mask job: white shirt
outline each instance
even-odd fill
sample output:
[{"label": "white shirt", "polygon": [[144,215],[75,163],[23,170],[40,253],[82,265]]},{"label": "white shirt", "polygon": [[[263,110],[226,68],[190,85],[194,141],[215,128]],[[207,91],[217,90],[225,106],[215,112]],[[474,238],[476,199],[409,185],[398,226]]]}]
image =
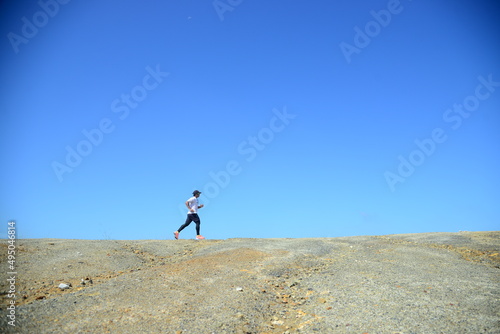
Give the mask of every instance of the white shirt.
[{"label": "white shirt", "polygon": [[188,214],[198,213],[197,212],[199,204],[198,199],[194,196],[187,200],[189,208],[194,210],[192,211],[188,211]]}]

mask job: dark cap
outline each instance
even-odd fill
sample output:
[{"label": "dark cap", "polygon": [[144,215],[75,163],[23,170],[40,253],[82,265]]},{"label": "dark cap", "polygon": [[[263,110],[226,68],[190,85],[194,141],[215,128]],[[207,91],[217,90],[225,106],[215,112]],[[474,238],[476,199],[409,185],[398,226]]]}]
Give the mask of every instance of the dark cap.
[{"label": "dark cap", "polygon": [[193,195],[201,194],[201,192],[197,190],[194,190],[193,193]]}]

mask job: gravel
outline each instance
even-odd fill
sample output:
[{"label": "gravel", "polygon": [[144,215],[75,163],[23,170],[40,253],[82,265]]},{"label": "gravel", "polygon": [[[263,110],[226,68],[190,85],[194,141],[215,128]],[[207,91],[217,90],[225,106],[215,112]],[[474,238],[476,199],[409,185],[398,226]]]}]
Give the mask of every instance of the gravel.
[{"label": "gravel", "polygon": [[[0,328],[9,333],[306,333],[500,333],[500,255],[500,232],[462,232],[308,239],[239,239],[195,241],[191,240],[140,240],[136,241],[31,239],[18,241],[16,296],[16,327],[7,324],[7,281],[2,277],[0,288],[4,301],[1,309]],[[64,290],[57,288],[61,283],[72,286]]]}]

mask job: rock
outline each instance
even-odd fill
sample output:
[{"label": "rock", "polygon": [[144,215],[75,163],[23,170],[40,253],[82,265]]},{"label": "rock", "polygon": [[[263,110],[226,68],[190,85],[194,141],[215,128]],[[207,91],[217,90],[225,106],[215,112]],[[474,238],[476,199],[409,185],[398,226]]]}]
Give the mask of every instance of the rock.
[{"label": "rock", "polygon": [[63,290],[68,289],[71,287],[71,284],[62,283],[58,285],[59,289]]},{"label": "rock", "polygon": [[[27,239],[22,241],[25,255],[19,265],[18,305],[24,333],[82,333],[99,331],[103,333],[183,333],[227,333],[331,333],[335,332],[370,333],[461,333],[498,333],[498,308],[494,293],[498,288],[497,278],[500,261],[500,232],[458,234],[449,233],[309,239],[242,239],[212,240],[195,246],[193,241],[148,240],[126,241],[58,240],[54,246],[47,247],[48,240]],[[142,257],[155,256],[155,261],[141,265],[137,256],[130,251],[132,247],[145,250]],[[61,250],[72,255],[81,252],[86,257],[64,259]],[[187,245],[193,246],[189,258],[181,255]],[[0,284],[0,291],[9,291],[8,280]],[[7,318],[0,316],[0,328],[7,328]],[[161,262],[163,256],[167,267],[148,265]],[[60,283],[67,285],[66,289],[57,288]],[[91,277],[96,277],[96,284],[91,285]]]},{"label": "rock", "polygon": [[88,284],[86,283],[92,284],[93,284],[93,283],[92,279],[91,279],[87,277],[82,279],[81,280],[80,284],[84,286]]}]

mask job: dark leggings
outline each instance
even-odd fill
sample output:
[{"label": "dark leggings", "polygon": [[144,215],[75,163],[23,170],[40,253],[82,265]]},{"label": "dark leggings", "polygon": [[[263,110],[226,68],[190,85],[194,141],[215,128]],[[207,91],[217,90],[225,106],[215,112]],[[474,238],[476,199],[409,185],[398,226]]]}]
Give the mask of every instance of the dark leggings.
[{"label": "dark leggings", "polygon": [[196,225],[196,231],[197,235],[200,235],[200,219],[198,215],[198,214],[193,213],[191,214],[187,214],[187,217],[185,222],[178,230],[178,232],[180,232],[185,228],[190,225],[190,223],[194,221]]}]

